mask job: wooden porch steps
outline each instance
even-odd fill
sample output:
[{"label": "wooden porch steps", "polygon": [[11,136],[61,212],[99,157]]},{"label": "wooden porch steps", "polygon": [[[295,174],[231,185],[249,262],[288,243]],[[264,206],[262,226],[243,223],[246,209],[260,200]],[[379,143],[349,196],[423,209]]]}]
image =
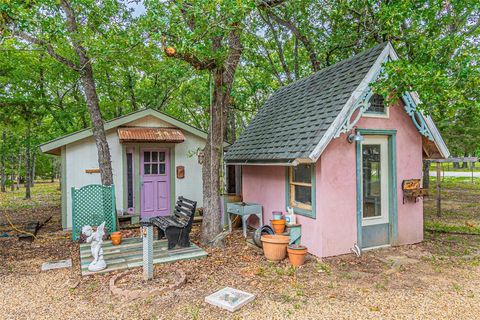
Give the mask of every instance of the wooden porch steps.
[{"label": "wooden porch steps", "polygon": [[[103,246],[104,258],[107,264],[107,268],[98,272],[93,272],[88,271],[88,266],[93,259],[91,256],[89,244],[80,244],[80,257],[81,271],[83,276],[90,275],[96,273],[102,273],[138,267],[142,266],[143,262],[143,251],[142,238],[128,238],[123,240],[122,244],[117,246],[113,246],[110,241],[105,241]],[[167,250],[167,240],[154,240],[154,246],[153,263],[155,264],[202,258],[208,256],[205,251],[194,244],[187,248],[183,248],[171,250]]]}]

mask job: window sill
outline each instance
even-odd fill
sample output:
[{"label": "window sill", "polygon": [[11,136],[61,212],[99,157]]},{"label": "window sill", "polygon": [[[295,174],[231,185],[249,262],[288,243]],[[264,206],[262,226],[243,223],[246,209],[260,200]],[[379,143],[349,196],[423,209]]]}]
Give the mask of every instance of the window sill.
[{"label": "window sill", "polygon": [[310,218],[315,219],[316,217],[316,212],[313,210],[315,209],[307,210],[295,207],[293,207],[294,213],[300,215]]},{"label": "window sill", "polygon": [[380,113],[368,112],[364,112],[362,116],[362,117],[377,118],[383,118],[388,119],[389,117],[389,109],[387,108],[385,113]]}]

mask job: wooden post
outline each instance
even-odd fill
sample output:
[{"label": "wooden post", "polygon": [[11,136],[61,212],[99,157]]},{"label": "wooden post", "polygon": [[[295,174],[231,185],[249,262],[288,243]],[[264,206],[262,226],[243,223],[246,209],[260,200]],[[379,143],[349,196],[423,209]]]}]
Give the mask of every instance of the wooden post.
[{"label": "wooden post", "polygon": [[436,165],[436,192],[437,192],[436,196],[437,212],[437,216],[440,217],[441,217],[441,186],[440,182],[441,176],[441,167],[439,162],[437,162]]}]

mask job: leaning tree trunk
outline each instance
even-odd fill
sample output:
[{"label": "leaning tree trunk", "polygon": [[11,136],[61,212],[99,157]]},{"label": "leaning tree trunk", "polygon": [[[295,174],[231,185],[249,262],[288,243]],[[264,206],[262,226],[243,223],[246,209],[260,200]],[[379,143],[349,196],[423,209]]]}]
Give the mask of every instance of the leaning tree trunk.
[{"label": "leaning tree trunk", "polygon": [[93,135],[96,143],[101,180],[103,185],[113,185],[113,176],[111,162],[111,156],[105,132],[102,117],[100,110],[98,97],[94,80],[93,71],[91,64],[89,60],[81,61],[84,59],[80,59],[84,68],[81,78],[84,86],[87,103],[91,119]]},{"label": "leaning tree trunk", "polygon": [[[94,78],[93,68],[86,49],[82,44],[80,35],[78,29],[77,20],[77,16],[68,0],[58,0],[59,4],[65,13],[67,27],[74,50],[78,57],[81,67],[74,66],[74,68],[80,75],[83,85],[88,108],[90,115],[92,126],[93,135],[96,143],[102,185],[113,185],[113,176],[111,162],[111,157],[100,110],[99,101]],[[74,63],[69,62],[66,64],[70,66]],[[60,59],[65,64],[66,59]]]}]

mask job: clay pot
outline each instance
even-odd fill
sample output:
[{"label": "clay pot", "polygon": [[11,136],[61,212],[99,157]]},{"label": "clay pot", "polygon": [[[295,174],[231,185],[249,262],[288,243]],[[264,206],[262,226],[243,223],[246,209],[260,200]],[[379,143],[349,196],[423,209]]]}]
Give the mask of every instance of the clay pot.
[{"label": "clay pot", "polygon": [[112,232],[110,236],[111,238],[112,245],[120,245],[122,241],[122,236],[121,232]]},{"label": "clay pot", "polygon": [[263,246],[264,254],[267,260],[274,261],[280,261],[286,258],[287,248],[290,239],[288,236],[280,235],[262,235],[261,239]]},{"label": "clay pot", "polygon": [[305,261],[306,255],[308,251],[307,247],[302,245],[289,245],[287,249],[289,260],[292,265],[296,267],[303,265]]},{"label": "clay pot", "polygon": [[279,219],[281,220],[271,220],[271,222],[273,229],[276,235],[277,234],[281,234],[284,232],[286,223],[287,222],[283,219]]},{"label": "clay pot", "polygon": [[283,218],[283,213],[279,211],[274,211],[272,212],[273,218],[273,220],[279,220]]},{"label": "clay pot", "polygon": [[260,228],[256,229],[252,235],[253,242],[259,247],[262,248],[261,236],[266,235],[268,234],[273,235],[274,233],[273,229],[268,225],[265,225]]}]

